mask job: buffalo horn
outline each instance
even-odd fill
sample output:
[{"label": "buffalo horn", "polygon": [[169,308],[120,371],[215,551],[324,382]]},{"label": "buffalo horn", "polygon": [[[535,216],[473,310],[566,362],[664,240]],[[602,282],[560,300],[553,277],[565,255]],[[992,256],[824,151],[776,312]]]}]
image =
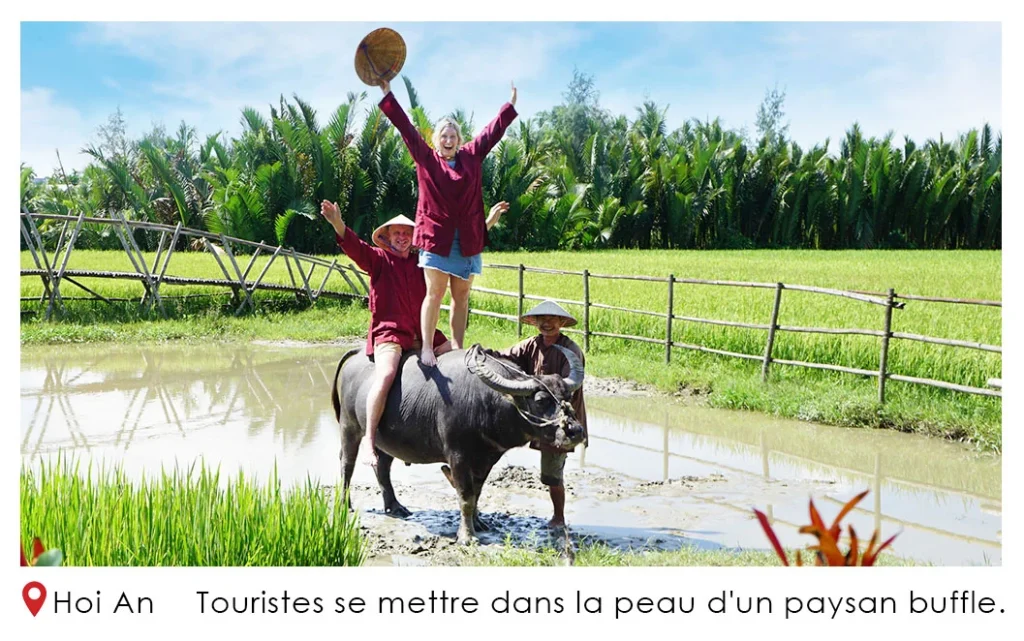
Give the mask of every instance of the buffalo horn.
[{"label": "buffalo horn", "polygon": [[574,392],[582,386],[584,378],[584,365],[581,359],[574,353],[570,350],[560,345],[553,345],[563,353],[570,365],[570,372],[568,376],[563,378],[564,383],[568,386],[570,392]]},{"label": "buffalo horn", "polygon": [[480,378],[487,385],[496,391],[514,396],[526,396],[532,394],[539,386],[539,382],[532,377],[521,380],[510,379],[497,373],[487,362],[486,356],[480,350],[479,346],[475,345],[466,353],[465,362],[468,369]]}]

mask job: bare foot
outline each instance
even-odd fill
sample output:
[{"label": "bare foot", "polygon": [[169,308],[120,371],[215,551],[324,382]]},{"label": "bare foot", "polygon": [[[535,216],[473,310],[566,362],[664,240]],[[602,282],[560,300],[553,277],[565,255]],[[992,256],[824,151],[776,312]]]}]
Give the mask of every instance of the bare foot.
[{"label": "bare foot", "polygon": [[564,518],[560,519],[553,518],[547,523],[547,527],[553,529],[558,529],[565,528]]},{"label": "bare foot", "polygon": [[420,359],[422,364],[427,367],[435,367],[437,363],[432,347],[424,346],[420,354]]}]

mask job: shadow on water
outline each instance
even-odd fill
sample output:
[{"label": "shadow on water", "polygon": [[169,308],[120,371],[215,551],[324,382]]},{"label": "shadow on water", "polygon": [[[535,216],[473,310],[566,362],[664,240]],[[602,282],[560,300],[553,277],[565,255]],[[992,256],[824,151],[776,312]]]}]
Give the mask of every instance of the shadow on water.
[{"label": "shadow on water", "polygon": [[[883,536],[900,531],[894,552],[922,561],[947,565],[1001,563],[1001,458],[933,439],[884,431],[837,428],[746,413],[687,406],[659,398],[588,397],[591,444],[568,458],[567,485],[575,488],[566,506],[574,537],[596,537],[620,547],[669,549],[685,544],[708,548],[766,548],[765,537],[751,517],[752,506],[766,511],[786,545],[802,546],[808,542],[794,531],[807,521],[807,498],[812,495],[827,520],[848,499],[865,488],[873,491],[850,518],[859,533],[881,528]],[[238,470],[265,480],[275,467],[284,484],[314,479],[333,485],[339,477],[339,435],[328,398],[335,367],[348,346],[209,345],[131,346],[92,345],[23,348],[21,367],[21,455],[28,465],[57,455],[118,464],[134,478],[200,460],[230,475]],[[498,466],[519,465],[530,471],[489,500],[486,489],[482,509],[496,527],[482,537],[485,542],[528,541],[549,535],[544,525],[550,505],[543,487],[536,483],[537,452],[521,449],[510,451]],[[410,518],[433,536],[453,537],[458,527],[458,512],[427,504]],[[436,466],[397,467],[395,480],[415,492],[440,479]],[[359,464],[353,482],[375,487],[371,472]],[[535,479],[528,488],[521,479]]]}]

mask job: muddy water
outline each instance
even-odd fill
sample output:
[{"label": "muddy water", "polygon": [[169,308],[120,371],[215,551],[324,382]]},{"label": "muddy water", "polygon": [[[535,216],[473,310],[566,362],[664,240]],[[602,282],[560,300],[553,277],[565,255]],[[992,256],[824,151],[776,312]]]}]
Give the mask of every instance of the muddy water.
[{"label": "muddy water", "polygon": [[[849,519],[862,538],[879,526],[884,537],[900,531],[893,550],[900,555],[942,565],[1001,563],[1001,462],[999,457],[980,455],[954,444],[902,434],[838,428],[683,405],[665,398],[589,395],[590,444],[569,457],[565,477],[569,496],[566,513],[574,535],[632,548],[681,546],[766,548],[766,540],[749,509],[755,506],[769,514],[785,546],[807,543],[795,530],[807,521],[807,499],[812,495],[827,521],[848,498],[865,489],[873,490]],[[286,485],[310,477],[328,485],[337,483],[339,439],[328,397],[336,363],[346,346],[207,345],[142,347],[102,346],[23,348],[21,372],[21,453],[27,465],[62,454],[96,462],[118,463],[133,477],[200,461],[229,473],[240,470],[265,480],[274,468]],[[457,528],[456,497],[435,466],[397,466],[393,475],[399,498],[416,514],[403,522],[380,515],[379,494],[369,466],[357,465],[353,493],[378,559],[441,558]],[[551,503],[537,479],[538,453],[524,449],[509,452],[496,468],[482,498],[482,510],[494,527],[480,542],[498,544],[505,538],[543,540]]]}]

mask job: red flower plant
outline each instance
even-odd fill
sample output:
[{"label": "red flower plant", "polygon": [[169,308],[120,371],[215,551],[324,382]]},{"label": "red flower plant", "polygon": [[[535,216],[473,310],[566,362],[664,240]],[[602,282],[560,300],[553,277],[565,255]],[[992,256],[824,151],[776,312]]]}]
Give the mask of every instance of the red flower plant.
[{"label": "red flower plant", "polygon": [[[850,539],[850,549],[844,554],[840,551],[838,543],[842,530],[841,520],[870,492],[865,490],[845,504],[830,527],[826,528],[811,498],[809,505],[811,523],[800,528],[798,533],[814,535],[818,541],[818,545],[808,546],[807,550],[815,552],[815,566],[873,566],[880,553],[892,543],[896,535],[889,538],[876,548],[879,538],[879,532],[876,528],[865,550],[861,553],[857,536],[851,524],[847,529]],[[764,513],[754,508],[755,514],[783,565],[788,566],[789,562],[777,536]],[[803,566],[800,551],[796,551],[796,566]]]},{"label": "red flower plant", "polygon": [[31,561],[26,560],[24,549],[20,550],[21,557],[20,562],[20,566],[57,566],[61,564],[63,557],[62,552],[58,549],[54,548],[49,550],[45,549],[39,537],[34,537],[32,543],[32,557]]}]

